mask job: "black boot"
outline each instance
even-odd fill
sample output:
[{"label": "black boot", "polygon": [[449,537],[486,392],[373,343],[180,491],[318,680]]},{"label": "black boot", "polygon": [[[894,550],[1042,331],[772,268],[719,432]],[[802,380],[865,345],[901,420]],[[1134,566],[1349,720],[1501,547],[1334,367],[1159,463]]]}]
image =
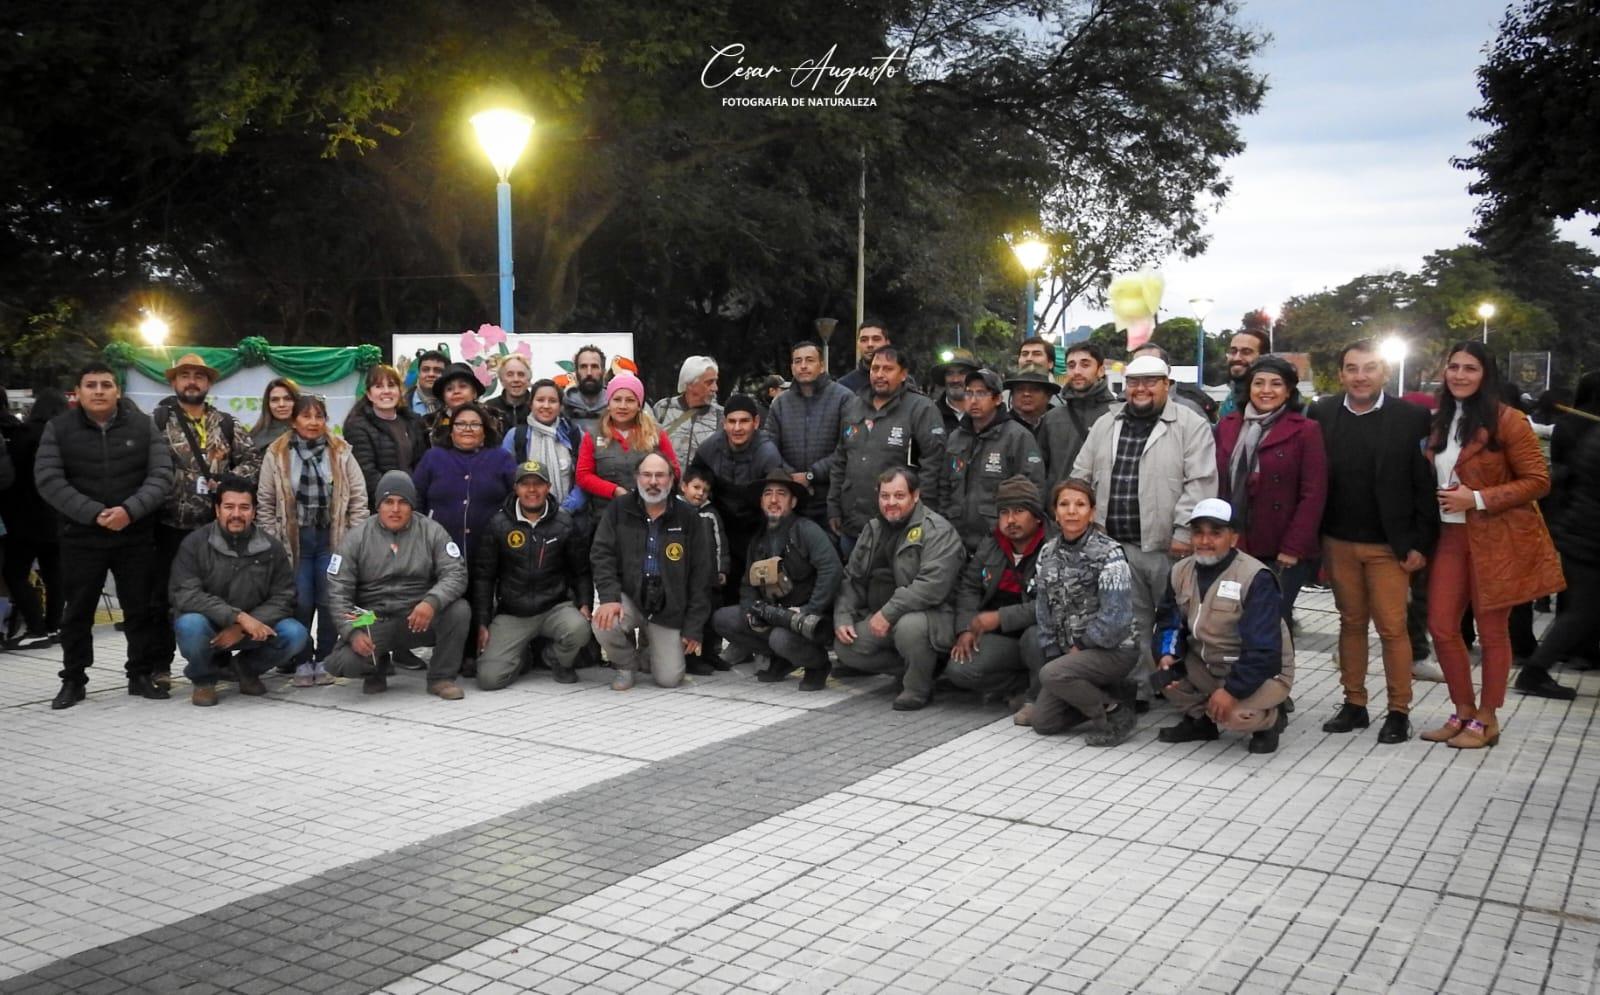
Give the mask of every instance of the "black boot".
[{"label": "black boot", "polygon": [[171,696],[167,689],[156,684],[149,675],[130,675],[128,681],[128,695],[154,700],[168,700]]},{"label": "black boot", "polygon": [[805,669],[797,690],[804,692],[810,692],[823,690],[830,670],[826,665],[822,667]]},{"label": "black boot", "polygon": [[1196,719],[1186,714],[1176,725],[1160,729],[1158,733],[1158,740],[1165,743],[1183,743],[1195,741],[1213,741],[1218,739],[1220,734],[1218,727],[1207,715]]},{"label": "black boot", "polygon": [[1548,670],[1523,665],[1513,685],[1514,690],[1522,694],[1559,700],[1573,700],[1576,696],[1575,689],[1558,683],[1553,679]]},{"label": "black boot", "polygon": [[765,683],[777,683],[785,680],[794,668],[793,664],[785,660],[773,659],[769,665],[756,675],[758,681]]},{"label": "black boot", "polygon": [[1256,732],[1252,735],[1248,745],[1248,752],[1255,754],[1270,754],[1275,752],[1278,747],[1281,733],[1287,726],[1287,711],[1280,705],[1274,725],[1270,729]]},{"label": "black boot", "polygon": [[1348,733],[1356,729],[1364,729],[1369,727],[1370,722],[1367,710],[1364,706],[1357,706],[1347,702],[1341,706],[1339,710],[1333,718],[1322,725],[1323,732],[1338,733]]},{"label": "black boot", "polygon": [[60,689],[50,705],[53,710],[59,710],[68,708],[85,699],[86,693],[84,685],[76,682],[64,680]]}]

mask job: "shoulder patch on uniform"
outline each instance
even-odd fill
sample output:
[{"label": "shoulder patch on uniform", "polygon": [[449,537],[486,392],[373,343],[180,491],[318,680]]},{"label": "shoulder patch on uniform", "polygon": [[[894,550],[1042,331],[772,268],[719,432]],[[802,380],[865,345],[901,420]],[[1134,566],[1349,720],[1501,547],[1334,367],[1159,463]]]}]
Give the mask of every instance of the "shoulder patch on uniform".
[{"label": "shoulder patch on uniform", "polygon": [[342,556],[339,554],[333,554],[330,558],[325,572],[330,576],[338,574],[342,564]]},{"label": "shoulder patch on uniform", "polygon": [[907,531],[905,540],[909,543],[919,543],[923,534],[923,530],[921,526],[914,526]]},{"label": "shoulder patch on uniform", "polygon": [[461,552],[459,547],[453,540],[446,543],[446,551],[448,555],[454,558],[461,558]]}]

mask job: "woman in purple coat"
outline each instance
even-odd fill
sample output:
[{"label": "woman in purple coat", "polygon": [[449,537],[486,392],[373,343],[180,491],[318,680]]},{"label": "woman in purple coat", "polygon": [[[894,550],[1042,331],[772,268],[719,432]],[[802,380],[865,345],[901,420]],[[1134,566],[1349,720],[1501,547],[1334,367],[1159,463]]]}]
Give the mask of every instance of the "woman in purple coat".
[{"label": "woman in purple coat", "polygon": [[1302,585],[1308,580],[1319,549],[1319,529],[1327,493],[1327,462],[1319,426],[1301,413],[1296,370],[1288,361],[1273,355],[1259,358],[1247,371],[1248,404],[1220,420],[1216,432],[1220,496],[1234,507],[1240,549],[1269,565],[1279,577],[1285,622],[1292,621],[1292,607]]},{"label": "woman in purple coat", "polygon": [[[475,537],[483,533],[490,517],[503,505],[514,486],[515,468],[513,456],[498,445],[497,421],[479,403],[471,402],[452,408],[448,414],[448,440],[426,451],[413,474],[419,501],[416,512],[427,514],[444,527],[459,548],[471,572]],[[476,639],[469,639],[462,675],[471,677]]]}]

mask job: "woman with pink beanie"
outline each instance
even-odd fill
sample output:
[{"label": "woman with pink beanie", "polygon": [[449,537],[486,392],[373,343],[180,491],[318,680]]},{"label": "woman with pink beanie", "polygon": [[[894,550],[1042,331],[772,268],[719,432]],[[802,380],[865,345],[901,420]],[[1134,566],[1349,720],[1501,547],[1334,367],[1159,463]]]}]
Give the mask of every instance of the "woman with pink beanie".
[{"label": "woman with pink beanie", "polygon": [[637,376],[623,371],[606,385],[606,406],[593,433],[585,433],[579,448],[575,477],[578,486],[596,501],[596,520],[611,501],[634,490],[637,467],[646,455],[657,451],[671,464],[675,473],[681,476],[681,468],[668,438],[644,405],[645,393],[643,385]]}]

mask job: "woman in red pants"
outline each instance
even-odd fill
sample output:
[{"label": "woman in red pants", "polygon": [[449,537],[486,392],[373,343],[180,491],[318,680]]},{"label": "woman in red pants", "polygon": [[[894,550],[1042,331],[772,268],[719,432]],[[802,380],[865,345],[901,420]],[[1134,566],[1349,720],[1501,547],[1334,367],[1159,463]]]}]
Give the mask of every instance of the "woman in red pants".
[{"label": "woman in red pants", "polygon": [[[1429,624],[1455,711],[1442,727],[1423,734],[1421,738],[1468,750],[1496,744],[1500,734],[1496,711],[1504,702],[1512,658],[1508,624],[1511,607],[1565,588],[1559,562],[1536,501],[1549,492],[1549,469],[1525,415],[1500,401],[1500,379],[1495,365],[1480,342],[1456,343],[1447,353],[1439,404],[1427,446],[1438,481],[1441,534],[1429,571]],[[1475,698],[1470,664],[1459,621],[1469,602],[1477,620],[1482,650],[1482,696]]]}]

